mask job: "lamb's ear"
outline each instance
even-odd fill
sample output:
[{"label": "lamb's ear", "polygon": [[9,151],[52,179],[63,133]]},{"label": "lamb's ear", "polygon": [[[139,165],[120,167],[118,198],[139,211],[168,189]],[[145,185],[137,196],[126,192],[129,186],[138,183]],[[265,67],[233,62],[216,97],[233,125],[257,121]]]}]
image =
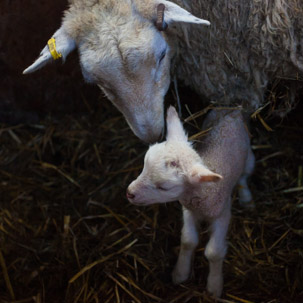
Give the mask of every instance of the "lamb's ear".
[{"label": "lamb's ear", "polygon": [[186,10],[182,8],[178,5],[170,1],[164,1],[159,0],[161,1],[157,1],[157,6],[158,8],[159,4],[163,4],[165,6],[164,11],[164,22],[168,24],[173,22],[177,22],[194,23],[199,24],[210,25],[210,22],[206,20],[196,17],[190,13]]},{"label": "lamb's ear", "polygon": [[178,114],[173,106],[170,106],[167,111],[167,120],[166,118],[167,126],[167,133],[166,137],[167,141],[173,140],[182,141],[187,141],[187,136],[185,132],[182,124],[179,118]]},{"label": "lamb's ear", "polygon": [[[41,68],[47,64],[53,61],[56,57],[56,55],[58,55],[57,57],[61,57],[64,62],[67,56],[71,51],[75,49],[76,45],[74,40],[68,35],[62,26],[61,26],[59,30],[57,30],[53,36],[55,40],[55,45],[53,42],[51,46],[47,45],[44,48],[41,52],[39,57],[33,64],[23,71],[23,74],[26,74],[31,73]],[[55,47],[55,53],[54,58],[50,51],[50,47]]]},{"label": "lamb's ear", "polygon": [[191,183],[195,183],[212,182],[217,182],[223,178],[222,176],[213,172],[206,167],[201,164],[200,164],[193,167],[189,177]]}]

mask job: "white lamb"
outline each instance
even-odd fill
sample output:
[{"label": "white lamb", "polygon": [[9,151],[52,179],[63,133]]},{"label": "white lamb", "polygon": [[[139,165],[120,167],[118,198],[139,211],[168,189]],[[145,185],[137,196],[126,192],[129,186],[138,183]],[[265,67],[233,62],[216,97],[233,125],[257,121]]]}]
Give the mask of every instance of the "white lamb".
[{"label": "white lamb", "polygon": [[183,207],[183,215],[184,223],[181,238],[181,247],[178,259],[172,275],[174,283],[180,283],[189,278],[193,254],[199,240],[198,231],[198,222],[205,219],[210,225],[210,239],[205,250],[205,255],[209,262],[210,267],[207,284],[207,290],[218,298],[221,294],[223,287],[222,265],[227,249],[226,236],[231,215],[231,196],[234,186],[239,183],[239,200],[246,203],[252,200],[251,193],[247,185],[247,179],[253,171],[255,161],[250,145],[250,140],[240,110],[214,110],[209,113],[203,125],[203,129],[211,128],[206,137],[195,151],[189,141],[177,114],[174,108],[170,107],[167,114],[167,141],[151,146],[145,156],[143,170],[139,177],[129,185],[127,192],[127,197],[130,202],[136,205],[146,205],[179,200]]}]

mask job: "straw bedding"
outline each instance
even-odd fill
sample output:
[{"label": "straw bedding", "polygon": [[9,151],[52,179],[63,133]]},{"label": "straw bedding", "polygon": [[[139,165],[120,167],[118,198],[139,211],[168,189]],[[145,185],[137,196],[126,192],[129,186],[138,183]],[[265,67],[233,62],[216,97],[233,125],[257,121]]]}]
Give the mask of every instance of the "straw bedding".
[{"label": "straw bedding", "polygon": [[[139,208],[129,203],[125,197],[125,188],[140,172],[146,147],[132,134],[122,116],[107,102],[103,102],[101,109],[95,113],[49,116],[35,124],[0,125],[0,203],[0,302],[103,302],[169,302],[174,303],[193,302],[214,302],[205,290],[208,265],[203,253],[207,238],[207,226],[203,226],[201,233],[201,243],[197,249],[192,278],[185,284],[174,286],[169,275],[177,258],[181,225],[181,211],[178,203]],[[252,124],[252,140],[257,160],[256,170],[250,182],[256,209],[243,209],[238,205],[236,194],[233,199],[233,216],[228,238],[229,247],[224,266],[224,295],[218,302],[303,302],[303,215],[302,138],[303,134],[302,113],[301,105],[283,121],[271,120],[265,114],[271,110],[270,106],[261,112]],[[184,116],[190,116],[188,112],[197,113],[186,120],[185,124],[191,135],[197,134],[203,118],[202,112],[190,103],[188,92],[183,92]]]}]

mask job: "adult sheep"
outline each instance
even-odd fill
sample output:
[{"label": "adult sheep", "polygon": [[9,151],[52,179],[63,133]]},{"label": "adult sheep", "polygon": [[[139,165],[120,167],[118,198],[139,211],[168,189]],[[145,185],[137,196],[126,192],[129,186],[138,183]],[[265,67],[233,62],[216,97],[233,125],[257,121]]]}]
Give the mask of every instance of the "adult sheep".
[{"label": "adult sheep", "polygon": [[[97,84],[112,102],[124,115],[134,133],[142,140],[152,142],[160,136],[164,125],[163,100],[169,86],[172,73],[203,96],[218,104],[242,104],[249,112],[262,105],[267,84],[277,78],[296,79],[303,70],[303,2],[299,0],[176,0],[172,1],[156,0],[70,0],[70,7],[66,10],[61,27],[55,34],[57,52],[62,54],[63,60],[73,49],[78,48],[83,75],[86,80]],[[23,72],[30,73],[53,61],[48,45],[42,51],[39,58]],[[204,18],[210,21],[211,27],[200,26],[209,22],[199,18]]]}]

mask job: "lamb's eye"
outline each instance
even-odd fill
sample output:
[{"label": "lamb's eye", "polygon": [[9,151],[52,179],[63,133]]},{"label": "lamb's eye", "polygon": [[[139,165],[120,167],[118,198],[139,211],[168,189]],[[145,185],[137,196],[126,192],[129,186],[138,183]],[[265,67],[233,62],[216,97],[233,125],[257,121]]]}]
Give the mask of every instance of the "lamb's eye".
[{"label": "lamb's eye", "polygon": [[157,189],[164,191],[168,190],[167,189],[163,187],[159,186],[157,186]]}]

